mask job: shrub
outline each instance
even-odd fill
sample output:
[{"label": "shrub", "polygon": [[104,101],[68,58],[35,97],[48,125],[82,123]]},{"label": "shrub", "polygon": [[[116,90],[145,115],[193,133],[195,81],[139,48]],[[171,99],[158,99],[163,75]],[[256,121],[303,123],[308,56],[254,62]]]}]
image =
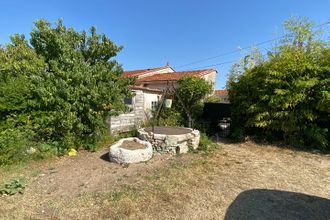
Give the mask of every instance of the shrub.
[{"label": "shrub", "polygon": [[183,119],[180,113],[181,112],[179,112],[172,108],[163,108],[163,109],[160,113],[159,123],[160,125],[169,126],[182,126],[183,124]]},{"label": "shrub", "polygon": [[6,128],[0,131],[0,165],[11,164],[17,162],[19,162],[26,159],[27,155],[27,151],[31,145],[30,146],[31,143],[28,137],[29,137],[30,132],[21,130],[16,128]]},{"label": "shrub", "polygon": [[214,143],[205,133],[201,133],[200,136],[199,149],[203,151],[208,151],[210,148]]},{"label": "shrub", "polygon": [[320,39],[316,38],[317,32],[312,29],[312,24],[304,19],[291,19],[284,24],[289,34],[283,38],[282,43],[271,52],[268,53],[268,59],[263,60],[261,55],[258,51],[254,51],[243,59],[240,65],[234,65],[228,82],[229,96],[232,107],[232,124],[233,136],[240,139],[245,135],[262,136],[268,139],[280,139],[294,146],[301,148],[318,148],[322,150],[329,149],[329,133],[327,125],[322,126],[320,122],[326,122],[323,124],[329,124],[330,102],[330,82],[329,78],[330,64],[330,49],[328,44]]},{"label": "shrub", "polygon": [[[96,33],[96,29],[92,27],[89,32],[77,32],[73,29],[65,27],[60,19],[55,27],[44,20],[38,20],[31,33],[30,44],[22,34],[11,37],[11,43],[0,47],[0,124],[1,131],[0,136],[0,164],[10,163],[24,156],[26,149],[32,146],[38,146],[42,152],[50,147],[55,148],[58,154],[64,154],[67,149],[82,147],[91,150],[95,150],[95,145],[100,139],[106,129],[105,118],[125,108],[123,99],[132,95],[127,85],[133,84],[133,79],[122,78],[122,68],[113,58],[120,51],[122,47],[115,45],[107,36]],[[50,150],[46,152],[55,152]]]}]

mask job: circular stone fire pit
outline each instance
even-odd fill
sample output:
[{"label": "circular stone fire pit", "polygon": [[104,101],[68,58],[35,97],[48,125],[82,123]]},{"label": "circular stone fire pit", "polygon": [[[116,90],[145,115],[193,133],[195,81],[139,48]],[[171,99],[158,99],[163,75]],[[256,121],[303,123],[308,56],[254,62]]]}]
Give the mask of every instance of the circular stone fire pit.
[{"label": "circular stone fire pit", "polygon": [[141,140],[137,138],[123,138],[114,144],[110,146],[109,152],[109,156],[110,160],[111,161],[119,163],[136,163],[144,161],[147,161],[151,158],[153,154],[153,150],[152,146],[149,142]]},{"label": "circular stone fire pit", "polygon": [[177,153],[187,153],[190,148],[195,149],[198,147],[200,138],[200,131],[189,128],[179,127],[159,126],[155,126],[153,133],[151,127],[143,128],[139,129],[138,131],[140,139],[150,142],[156,151],[161,151]]}]

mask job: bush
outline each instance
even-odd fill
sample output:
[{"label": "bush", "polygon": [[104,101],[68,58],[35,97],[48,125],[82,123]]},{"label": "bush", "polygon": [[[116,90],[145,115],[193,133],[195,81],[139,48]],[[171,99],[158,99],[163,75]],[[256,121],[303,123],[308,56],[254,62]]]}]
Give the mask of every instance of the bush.
[{"label": "bush", "polygon": [[[330,121],[329,115],[330,111],[330,82],[329,78],[330,64],[330,49],[328,44],[320,39],[316,39],[317,33],[312,30],[312,24],[304,19],[286,21],[285,26],[289,32],[287,37],[283,38],[283,42],[272,51],[268,53],[268,59],[263,60],[261,55],[258,51],[254,51],[243,59],[239,65],[237,64],[233,66],[228,82],[229,98],[232,105],[232,135],[240,140],[245,135],[262,136],[266,139],[281,139],[295,147],[311,149],[316,148],[323,150],[329,150],[329,132],[327,126]],[[321,126],[321,121],[325,122],[325,126]]]},{"label": "bush", "polygon": [[203,151],[208,151],[210,148],[214,143],[205,133],[201,133],[200,136],[199,149]]},{"label": "bush", "polygon": [[160,114],[159,123],[160,125],[167,126],[182,126],[183,124],[183,118],[179,112],[172,108],[163,108],[163,109]]},{"label": "bush", "polygon": [[47,148],[55,148],[58,154],[64,154],[67,149],[82,147],[92,151],[96,148],[95,144],[100,140],[106,128],[105,121],[106,117],[115,114],[121,110],[125,109],[124,98],[132,95],[128,87],[134,80],[122,77],[122,68],[113,58],[120,51],[122,47],[115,45],[107,36],[96,33],[96,29],[92,27],[89,32],[77,32],[73,29],[65,27],[60,19],[55,27],[44,20],[38,20],[31,33],[30,44],[22,34],[11,37],[11,43],[0,47],[0,125],[1,129],[0,138],[0,164],[5,164],[17,161],[24,156],[26,150],[33,146],[41,151],[49,153],[55,151]]},{"label": "bush", "polygon": [[7,128],[0,131],[0,165],[11,164],[17,162],[19,162],[26,159],[27,155],[27,151],[30,147],[31,142],[30,141],[28,137],[29,137],[30,132],[21,130],[16,128]]}]

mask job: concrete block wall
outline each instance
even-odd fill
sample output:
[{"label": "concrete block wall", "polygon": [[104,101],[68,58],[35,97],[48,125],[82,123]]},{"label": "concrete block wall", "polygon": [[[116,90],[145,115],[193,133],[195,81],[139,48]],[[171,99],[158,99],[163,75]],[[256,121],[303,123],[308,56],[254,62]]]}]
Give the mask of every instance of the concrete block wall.
[{"label": "concrete block wall", "polygon": [[110,133],[113,134],[118,134],[116,133],[131,131],[131,130],[139,128],[140,125],[147,119],[147,115],[144,109],[144,95],[143,91],[139,90],[134,90],[135,94],[136,94],[134,98],[133,109],[131,112],[122,114],[108,118],[107,122],[109,126]]}]

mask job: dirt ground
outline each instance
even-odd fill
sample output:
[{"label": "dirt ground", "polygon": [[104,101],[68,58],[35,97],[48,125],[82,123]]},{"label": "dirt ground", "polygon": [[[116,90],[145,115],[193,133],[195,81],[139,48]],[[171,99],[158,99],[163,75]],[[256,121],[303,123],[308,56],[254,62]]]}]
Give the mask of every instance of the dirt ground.
[{"label": "dirt ground", "polygon": [[145,149],[146,147],[145,145],[141,144],[138,142],[134,140],[135,141],[129,141],[125,140],[127,141],[123,141],[122,145],[119,147],[130,150]]},{"label": "dirt ground", "polygon": [[75,157],[67,157],[29,164],[28,166],[0,170],[0,178],[4,180],[23,175],[27,181],[27,187],[24,194],[0,197],[0,219],[7,219],[330,219],[330,156],[300,152],[269,146],[261,146],[251,142],[236,144],[221,142],[216,149],[209,153],[190,153],[178,156],[166,154],[161,155],[157,154],[149,162],[123,166],[108,162],[107,148],[94,153],[82,151]]}]

